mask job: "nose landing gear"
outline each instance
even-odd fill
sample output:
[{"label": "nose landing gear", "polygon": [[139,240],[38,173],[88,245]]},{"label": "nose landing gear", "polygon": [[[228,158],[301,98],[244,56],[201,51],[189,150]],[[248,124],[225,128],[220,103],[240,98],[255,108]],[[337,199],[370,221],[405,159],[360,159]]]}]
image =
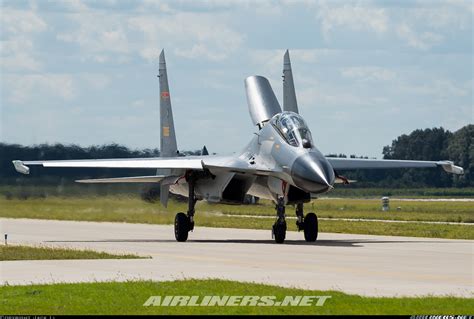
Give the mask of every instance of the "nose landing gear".
[{"label": "nose landing gear", "polygon": [[304,220],[304,236],[306,241],[309,242],[315,242],[317,238],[318,234],[318,220],[316,214],[311,212],[307,214]]},{"label": "nose landing gear", "polygon": [[[297,218],[296,223],[298,231],[304,230],[304,237],[307,242],[315,242],[318,236],[318,221],[317,217],[315,213],[309,213],[304,216],[303,203],[299,203],[296,207],[296,214]],[[276,221],[272,227],[272,238],[274,238],[276,243],[283,243],[285,239],[287,227],[285,219],[285,213],[284,198],[279,196],[276,207],[277,217]]]},{"label": "nose landing gear", "polygon": [[305,239],[308,242],[315,242],[317,238],[318,234],[318,220],[316,214],[311,212],[304,216],[303,207],[303,203],[298,203],[296,209],[296,213],[297,219],[296,224],[299,231],[303,230]]},{"label": "nose landing gear", "polygon": [[285,219],[285,213],[284,198],[279,196],[278,201],[276,206],[277,218],[277,219],[272,228],[272,236],[275,240],[276,243],[283,243],[285,239],[286,235],[286,231],[287,227]]}]

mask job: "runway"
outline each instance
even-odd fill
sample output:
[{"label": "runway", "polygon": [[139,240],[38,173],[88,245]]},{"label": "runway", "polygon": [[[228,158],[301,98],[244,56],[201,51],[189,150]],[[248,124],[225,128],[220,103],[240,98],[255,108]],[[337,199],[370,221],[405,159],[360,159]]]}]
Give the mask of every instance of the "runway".
[{"label": "runway", "polygon": [[102,281],[109,280],[148,279],[160,281],[187,278],[216,278],[263,283],[317,290],[337,290],[353,294],[376,296],[453,295],[468,297],[474,297],[473,283],[474,241],[405,237],[320,233],[316,243],[305,243],[302,233],[287,232],[287,239],[284,245],[274,244],[269,230],[228,229],[199,227],[199,218],[189,241],[184,243],[175,242],[172,225],[159,225],[62,221],[22,219],[0,219],[0,235],[7,233],[10,244],[28,244],[83,248],[116,253],[133,253],[144,256],[151,256],[151,259],[101,260],[5,261],[0,262],[1,284],[22,285],[37,283]]}]

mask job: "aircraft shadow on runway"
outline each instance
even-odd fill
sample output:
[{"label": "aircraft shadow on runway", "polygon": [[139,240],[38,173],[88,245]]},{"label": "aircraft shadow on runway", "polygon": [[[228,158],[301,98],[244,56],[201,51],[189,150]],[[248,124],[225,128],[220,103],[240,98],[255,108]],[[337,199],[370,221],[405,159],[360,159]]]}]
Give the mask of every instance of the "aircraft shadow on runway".
[{"label": "aircraft shadow on runway", "polygon": [[[383,240],[352,240],[318,240],[315,242],[306,242],[302,240],[285,240],[284,245],[318,246],[350,247],[364,247],[364,244],[391,244],[404,243],[402,244],[411,243],[439,243],[436,241],[427,241],[395,240],[391,241]],[[99,239],[97,240],[64,240],[44,241],[51,243],[128,243],[176,243],[175,239]],[[183,245],[197,243],[228,243],[230,244],[234,243],[243,244],[269,244],[276,245],[273,239],[263,240],[241,239],[196,239],[194,240],[190,239]]]}]

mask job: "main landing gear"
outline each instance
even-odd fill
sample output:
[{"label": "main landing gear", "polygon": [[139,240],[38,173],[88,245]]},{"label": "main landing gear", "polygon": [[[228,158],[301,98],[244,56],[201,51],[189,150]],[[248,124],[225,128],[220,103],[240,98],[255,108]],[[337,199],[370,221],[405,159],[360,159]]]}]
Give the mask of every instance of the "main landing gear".
[{"label": "main landing gear", "polygon": [[180,212],[176,214],[175,218],[174,229],[175,233],[175,237],[178,242],[183,242],[187,240],[189,231],[192,231],[194,228],[194,221],[195,205],[197,201],[194,190],[197,177],[193,172],[191,172],[185,176],[188,184],[189,189],[188,204],[188,209],[187,214]]},{"label": "main landing gear", "polygon": [[[296,207],[296,213],[297,219],[296,224],[299,231],[303,230],[305,239],[308,242],[315,242],[317,238],[318,234],[318,221],[317,217],[315,213],[309,213],[304,216],[303,207],[303,203],[299,203]],[[286,231],[287,227],[285,219],[285,210],[284,201],[283,197],[280,197],[276,205],[277,219],[272,228],[272,235],[276,243],[283,243],[285,239],[286,235]]]}]

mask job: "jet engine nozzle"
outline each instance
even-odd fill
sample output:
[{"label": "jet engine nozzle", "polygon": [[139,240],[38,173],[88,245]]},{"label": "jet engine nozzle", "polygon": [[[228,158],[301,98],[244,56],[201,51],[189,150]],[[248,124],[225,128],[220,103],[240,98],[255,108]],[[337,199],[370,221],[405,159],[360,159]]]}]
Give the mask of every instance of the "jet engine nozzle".
[{"label": "jet engine nozzle", "polygon": [[318,152],[310,152],[298,157],[294,162],[291,169],[291,174],[296,186],[304,191],[312,193],[322,193],[332,188],[335,180],[335,175],[334,170],[330,164],[323,155]]}]

